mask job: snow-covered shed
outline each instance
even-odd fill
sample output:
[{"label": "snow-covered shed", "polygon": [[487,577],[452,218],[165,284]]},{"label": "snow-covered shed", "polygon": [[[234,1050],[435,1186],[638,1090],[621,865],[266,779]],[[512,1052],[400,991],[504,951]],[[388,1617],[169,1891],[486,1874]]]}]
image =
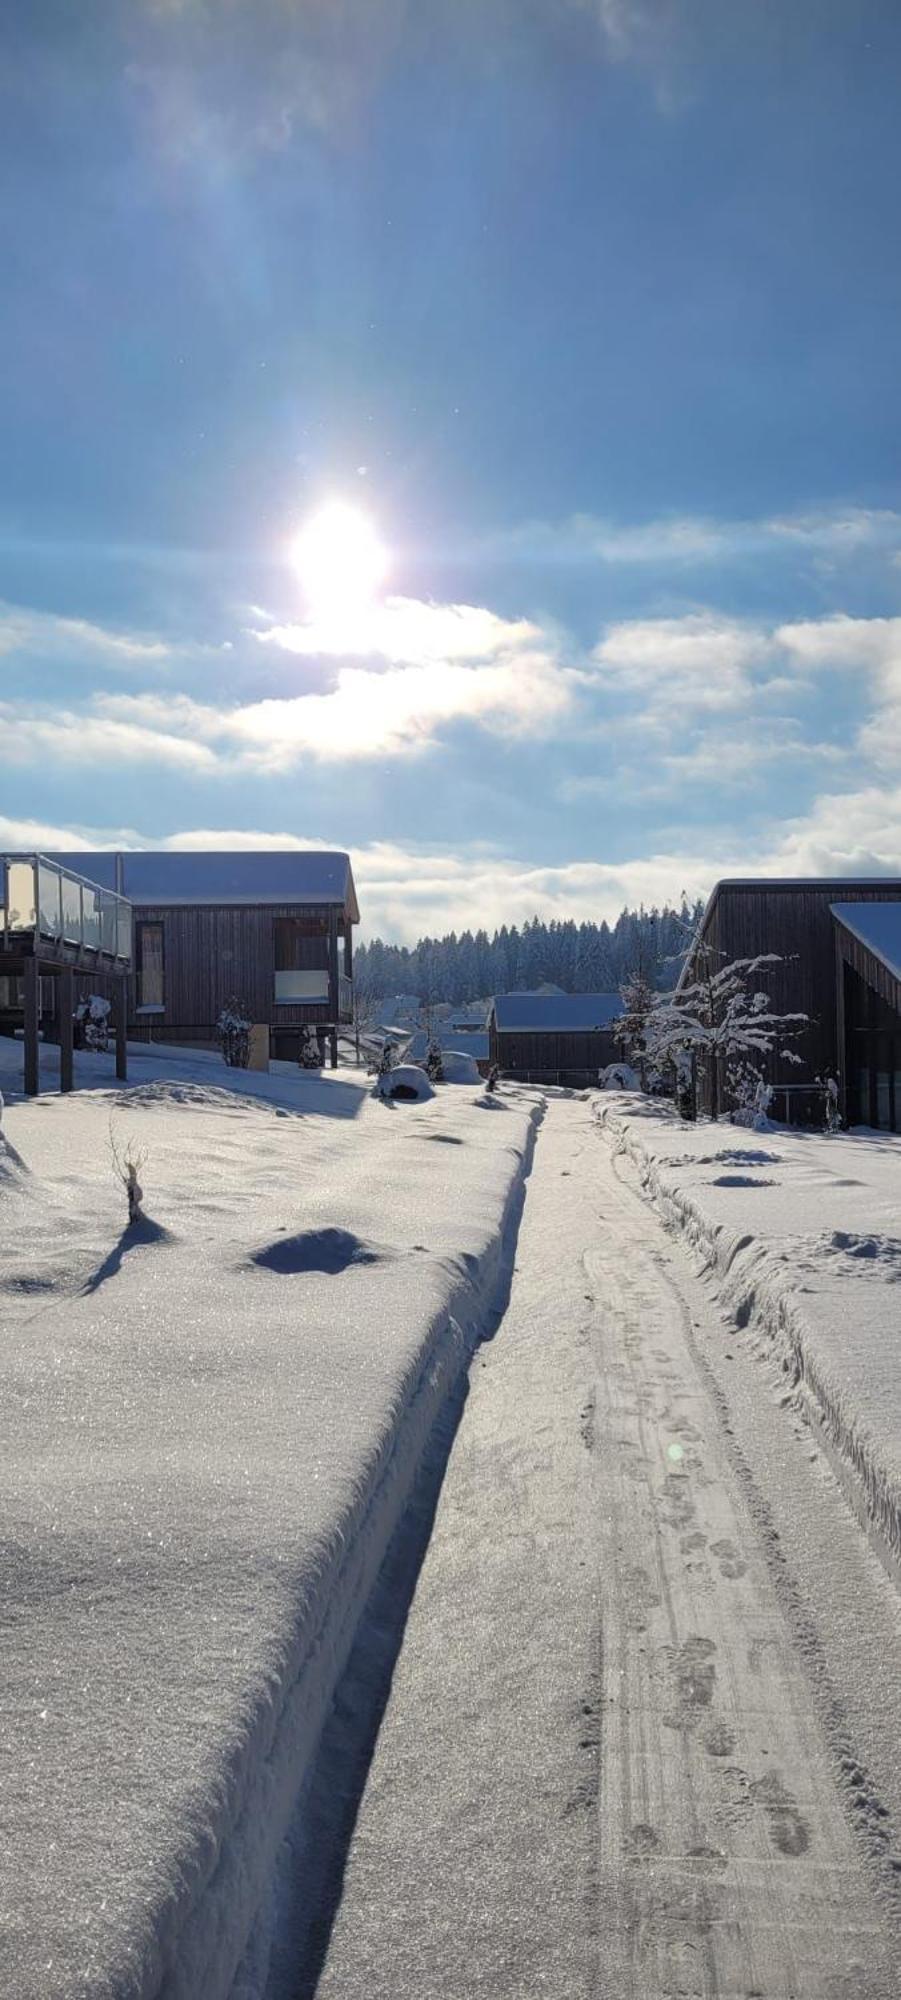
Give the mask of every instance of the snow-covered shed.
[{"label": "snow-covered shed", "polygon": [[304,1027],[311,1026],[331,1044],[333,1065],[337,1060],[337,1026],[353,1019],[352,934],[359,912],[349,856],[342,851],[263,848],[259,850],[140,850],[79,853],[78,864],[96,880],[125,895],[135,910],[135,965],[129,993],[129,1033],[161,1040],[200,1044],[213,1041],[216,1021],[226,1001],[235,997],[251,1022],[269,1026],[272,1055],[288,1059],[298,1056]]},{"label": "snow-covered shed", "polygon": [[620,996],[614,993],[586,993],[571,995],[548,990],[530,993],[516,992],[495,996],[489,1009],[488,1024],[490,1058],[504,1075],[515,1080],[583,1087],[597,1081],[599,1071],[617,1058],[614,1024],[623,1011]]},{"label": "snow-covered shed", "polygon": [[[779,961],[754,977],[779,1013],[803,1012],[808,1024],[791,1046],[801,1062],[787,1062],[781,1050],[760,1065],[775,1088],[774,1114],[795,1123],[821,1123],[823,1090],[816,1080],[831,1074],[839,1084],[841,1109],[847,1121],[901,1132],[901,878],[732,879],[720,881],[712,892],[679,982],[682,986],[700,977],[705,965],[721,966],[735,959],[774,953]],[[706,1110],[705,1079],[699,1076],[699,1107]]]}]

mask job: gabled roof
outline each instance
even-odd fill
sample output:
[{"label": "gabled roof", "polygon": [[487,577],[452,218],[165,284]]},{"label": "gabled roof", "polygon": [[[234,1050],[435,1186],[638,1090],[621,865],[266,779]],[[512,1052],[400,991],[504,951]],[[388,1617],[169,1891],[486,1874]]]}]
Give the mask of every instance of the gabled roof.
[{"label": "gabled roof", "polygon": [[349,856],[344,852],[309,849],[234,850],[136,850],[69,853],[51,856],[64,865],[76,866],[104,886],[116,888],[118,859],[122,865],[122,892],[135,906],[310,904],[334,905],[345,910],[352,921],[360,921]]},{"label": "gabled roof", "polygon": [[510,993],[496,996],[492,1004],[492,1011],[498,1030],[502,1032],[554,1033],[589,1032],[607,1028],[622,1015],[623,1008],[619,993],[602,993],[569,995],[561,993]]},{"label": "gabled roof", "polygon": [[832,915],[869,951],[882,962],[895,979],[901,980],[901,900],[885,901],[856,901],[830,904]]}]

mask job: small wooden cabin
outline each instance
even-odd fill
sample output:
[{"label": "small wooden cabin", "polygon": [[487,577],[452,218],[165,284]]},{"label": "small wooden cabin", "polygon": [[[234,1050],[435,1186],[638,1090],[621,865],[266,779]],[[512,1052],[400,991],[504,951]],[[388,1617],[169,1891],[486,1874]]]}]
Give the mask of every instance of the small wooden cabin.
[{"label": "small wooden cabin", "polygon": [[[735,959],[775,953],[781,962],[760,972],[759,983],[779,1013],[802,1012],[809,1023],[791,1046],[802,1062],[789,1064],[778,1053],[760,1066],[775,1089],[774,1116],[792,1123],[820,1123],[823,1094],[815,1079],[832,1074],[838,1083],[845,1121],[901,1132],[901,880],[896,878],[725,880],[716,885],[707,904],[696,944],[680,976],[680,988],[694,981],[705,962],[717,967]],[[699,1076],[699,1109],[710,1110],[705,1078]]]},{"label": "small wooden cabin", "polygon": [[496,996],[491,1004],[488,1020],[490,1058],[505,1076],[514,1080],[585,1088],[597,1082],[599,1071],[619,1058],[613,1027],[623,1010],[619,994],[568,994],[552,993],[510,993]]},{"label": "small wooden cabin", "polygon": [[337,851],[269,849],[225,851],[135,851],[79,854],[79,865],[126,896],[134,909],[134,969],[129,984],[129,1034],[135,1038],[206,1046],[215,1040],[215,1023],[226,1002],[235,997],[251,1023],[268,1026],[272,1056],[290,1061],[299,1055],[303,1029],[312,1026],[336,1066],[338,1027],[353,1020],[353,927],[360,917],[348,854]]}]

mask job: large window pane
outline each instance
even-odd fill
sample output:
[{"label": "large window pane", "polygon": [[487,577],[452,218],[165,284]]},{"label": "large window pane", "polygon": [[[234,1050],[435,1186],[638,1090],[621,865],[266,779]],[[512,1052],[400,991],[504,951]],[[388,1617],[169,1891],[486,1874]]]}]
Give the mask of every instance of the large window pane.
[{"label": "large window pane", "polygon": [[116,950],[116,940],[117,906],[115,898],[109,894],[104,894],[101,901],[101,924],[102,950],[109,956],[115,956]]},{"label": "large window pane", "polygon": [[132,923],[130,906],[125,902],[120,900],[117,905],[117,954],[121,960],[130,961],[132,953]]},{"label": "large window pane", "polygon": [[137,1005],[139,1009],[162,1009],[164,1005],[164,960],[163,927],[161,923],[145,921],[136,925],[137,980]]},{"label": "large window pane", "polygon": [[101,948],[101,933],[100,890],[86,883],[83,887],[83,941],[87,948],[97,951]]},{"label": "large window pane", "polygon": [[67,942],[78,945],[81,941],[82,907],[80,882],[65,874],[62,878],[63,919],[63,936]]},{"label": "large window pane", "polygon": [[329,998],[329,976],[327,969],[296,969],[275,970],[275,1001],[282,1003],[327,1003]]},{"label": "large window pane", "polygon": [[35,865],[31,862],[10,862],[7,870],[8,890],[8,922],[11,929],[25,931],[35,930],[37,918],[35,891]]},{"label": "large window pane", "polygon": [[62,928],[60,875],[56,869],[44,863],[38,863],[38,878],[40,932],[45,937],[56,940],[60,937]]}]

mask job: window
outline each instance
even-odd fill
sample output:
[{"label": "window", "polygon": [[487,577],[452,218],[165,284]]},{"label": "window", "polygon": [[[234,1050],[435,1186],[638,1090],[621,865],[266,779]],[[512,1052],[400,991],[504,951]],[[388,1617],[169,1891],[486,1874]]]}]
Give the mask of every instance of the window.
[{"label": "window", "polygon": [[139,1012],[164,1011],[164,948],[162,923],[145,921],[136,924],[136,978],[137,1008]]},{"label": "window", "polygon": [[326,916],[318,915],[299,919],[274,919],[274,997],[277,1004],[328,1004],[330,990],[328,965],[329,949],[328,920]]}]

